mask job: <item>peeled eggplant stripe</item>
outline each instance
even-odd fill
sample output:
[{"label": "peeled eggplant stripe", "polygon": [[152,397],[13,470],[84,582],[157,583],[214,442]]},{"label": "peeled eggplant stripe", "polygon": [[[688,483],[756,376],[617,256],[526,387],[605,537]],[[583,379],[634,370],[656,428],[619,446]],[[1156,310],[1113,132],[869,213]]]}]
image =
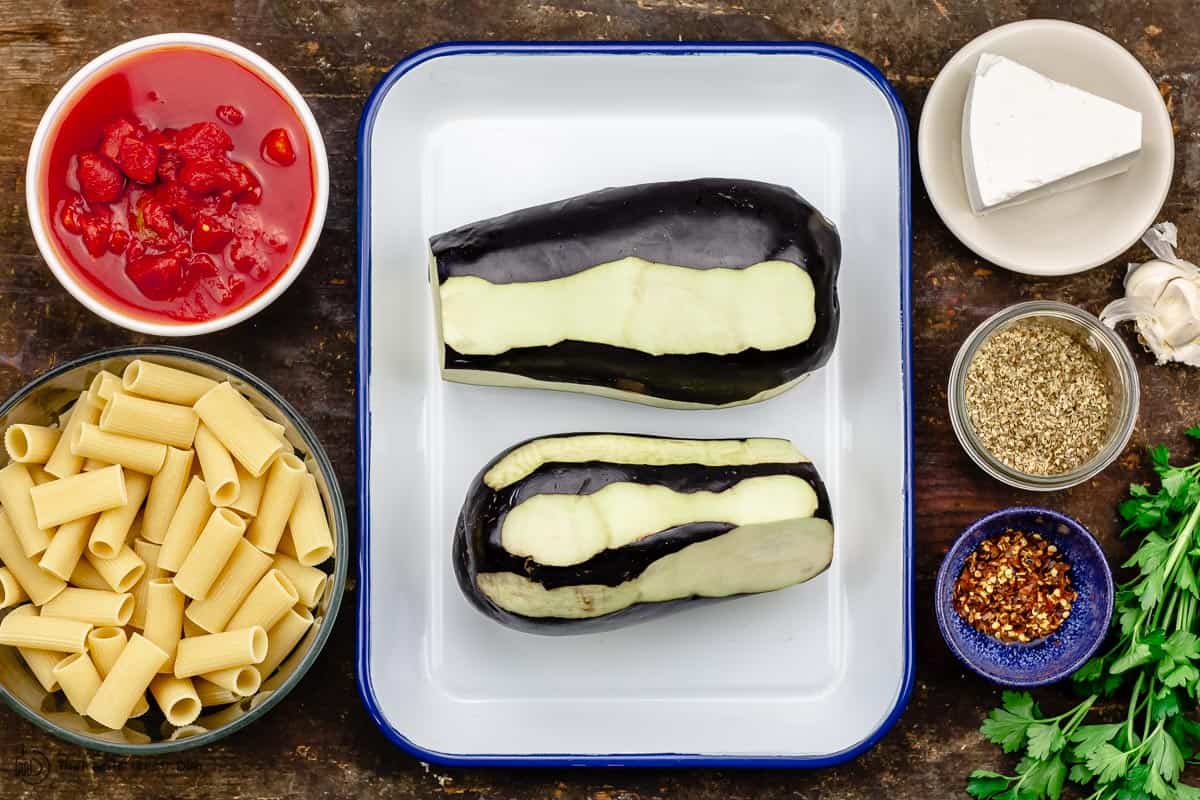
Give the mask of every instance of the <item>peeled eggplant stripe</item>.
[{"label": "peeled eggplant stripe", "polygon": [[[841,244],[833,225],[791,189],[761,182],[725,179],[702,179],[608,189],[482,221],[433,237],[430,241],[435,298],[440,302],[442,288],[465,276],[481,279],[496,289],[506,284],[551,283],[602,265],[633,259],[679,272],[701,273],[707,270],[753,271],[767,262],[787,263],[793,279],[803,272],[811,281],[812,301],[798,304],[784,326],[758,332],[741,330],[742,309],[779,320],[763,309],[771,305],[752,300],[720,306],[724,312],[708,314],[702,325],[671,322],[690,305],[670,298],[636,313],[637,329],[617,335],[609,329],[619,323],[610,303],[600,303],[594,319],[580,329],[545,311],[545,299],[522,318],[538,329],[529,347],[521,337],[532,335],[522,327],[464,333],[473,313],[443,308],[443,374],[447,379],[473,383],[567,388],[669,406],[702,407],[755,402],[787,388],[829,360],[838,328],[837,278]],[[601,294],[618,298],[629,289],[613,285]],[[502,309],[504,302],[484,301],[483,308]],[[678,298],[678,289],[659,296]],[[609,332],[594,335],[597,326]]]},{"label": "peeled eggplant stripe", "polygon": [[441,285],[441,315],[445,346],[462,355],[496,355],[515,348],[551,347],[567,339],[630,349],[653,355],[707,353],[725,356],[751,349],[774,351],[800,344],[808,339],[815,325],[813,281],[801,266],[781,261],[767,261],[740,270],[722,269],[701,270],[629,257],[558,279],[533,283],[495,284],[475,276],[453,277]]},{"label": "peeled eggplant stripe", "polygon": [[[717,439],[675,439],[633,434],[577,433],[535,438],[511,447],[491,462],[483,471],[482,481],[496,491],[528,478],[545,465],[591,463],[593,470],[601,471],[605,462],[619,465],[631,475],[642,469],[672,465],[688,465],[691,469],[683,477],[696,479],[700,467],[733,467],[804,462],[808,461],[788,440],[773,438]],[[544,487],[538,491],[551,491]]]},{"label": "peeled eggplant stripe", "polygon": [[638,604],[650,605],[693,597],[714,598],[776,590],[810,579],[827,569],[832,557],[833,529],[827,519],[807,518],[731,528],[727,533],[690,545],[651,564],[639,575],[617,585],[576,585],[551,588],[511,572],[481,573],[477,579],[479,588],[491,601],[512,614],[531,619],[580,620],[640,611]]},{"label": "peeled eggplant stripe", "polygon": [[463,558],[470,558],[475,572],[514,572],[551,588],[584,584],[617,585],[639,575],[652,563],[691,544],[721,535],[737,527],[731,522],[693,521],[659,531],[649,531],[637,542],[600,552],[582,563],[566,566],[549,566],[506,550],[502,543],[502,530],[509,511],[532,497],[557,494],[588,495],[616,483],[637,483],[661,486],[676,492],[723,492],[745,480],[758,477],[788,475],[803,479],[816,495],[816,509],[810,513],[823,519],[832,519],[828,496],[814,466],[810,462],[753,464],[715,468],[692,464],[653,466],[588,462],[572,464],[544,464],[523,480],[499,490],[472,494],[463,510],[462,519],[475,520],[470,529],[459,533],[471,537],[473,557],[464,551]]}]

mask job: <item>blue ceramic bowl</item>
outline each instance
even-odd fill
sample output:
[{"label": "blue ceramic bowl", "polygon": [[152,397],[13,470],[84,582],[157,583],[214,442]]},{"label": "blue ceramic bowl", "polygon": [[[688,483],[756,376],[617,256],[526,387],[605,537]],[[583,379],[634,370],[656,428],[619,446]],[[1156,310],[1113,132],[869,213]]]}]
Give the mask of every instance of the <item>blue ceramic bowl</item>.
[{"label": "blue ceramic bowl", "polygon": [[[1057,512],[1038,507],[1015,507],[992,513],[976,521],[962,533],[944,558],[937,577],[935,592],[935,608],[940,629],[949,648],[966,666],[981,676],[1001,685],[1016,687],[1032,687],[1053,683],[1071,675],[1091,657],[1105,639],[1111,617],[1114,591],[1111,572],[1104,553],[1090,532],[1076,520]],[[953,601],[953,588],[968,556],[984,540],[1003,533],[1008,529],[1039,534],[1058,547],[1062,556],[1071,565],[1070,576],[1078,596],[1066,621],[1050,636],[1028,643],[1007,644],[976,630],[956,612]]]}]

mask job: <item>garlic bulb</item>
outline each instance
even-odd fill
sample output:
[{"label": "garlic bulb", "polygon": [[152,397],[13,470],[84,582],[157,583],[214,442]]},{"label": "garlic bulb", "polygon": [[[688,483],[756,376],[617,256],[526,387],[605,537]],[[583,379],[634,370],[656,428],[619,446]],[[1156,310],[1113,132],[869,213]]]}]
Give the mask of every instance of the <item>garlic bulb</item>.
[{"label": "garlic bulb", "polygon": [[1126,296],[1109,304],[1100,314],[1101,321],[1114,329],[1122,321],[1136,321],[1143,342],[1156,356],[1159,364],[1175,361],[1200,367],[1200,267],[1176,257],[1177,231],[1175,224],[1167,222],[1153,226],[1141,238],[1157,258],[1139,265],[1130,263],[1124,284]]}]

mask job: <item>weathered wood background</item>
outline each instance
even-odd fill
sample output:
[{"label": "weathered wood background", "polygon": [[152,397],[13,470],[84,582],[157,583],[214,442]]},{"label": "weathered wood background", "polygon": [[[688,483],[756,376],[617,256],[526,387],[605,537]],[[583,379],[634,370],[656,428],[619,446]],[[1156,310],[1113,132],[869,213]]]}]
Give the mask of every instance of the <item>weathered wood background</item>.
[{"label": "weathered wood background", "polygon": [[[231,331],[189,343],[244,365],[284,392],[312,422],[334,460],[347,498],[354,498],[355,134],[361,107],[374,84],[404,54],[434,42],[457,39],[822,40],[855,50],[879,65],[904,98],[914,134],[923,99],[940,66],[966,41],[996,25],[1029,17],[1065,17],[1100,29],[1136,54],[1160,83],[1176,125],[1176,179],[1162,217],[1179,223],[1184,252],[1200,257],[1200,217],[1195,208],[1200,181],[1200,21],[1193,0],[1084,0],[1060,3],[1028,0],[525,0],[306,0],[189,0],[183,3],[0,0],[0,396],[59,361],[105,346],[147,341],[92,317],[56,284],[39,258],[26,219],[23,188],[26,150],[43,109],[66,78],[93,55],[132,37],[172,30],[202,31],[238,40],[276,63],[304,91],[326,135],[333,176],[330,210],[321,244],[304,275],[270,310]],[[960,669],[939,638],[928,603],[932,580],[945,546],[963,525],[989,510],[1032,498],[1001,486],[975,470],[954,440],[946,415],[944,383],[956,347],[978,321],[1014,301],[1043,297],[1076,303],[1096,312],[1117,293],[1125,259],[1077,277],[1034,281],[990,267],[959,244],[938,221],[918,180],[914,188],[914,316],[917,400],[917,681],[908,711],[881,744],[851,765],[815,772],[453,770],[422,765],[390,745],[372,724],[359,702],[353,675],[353,575],[339,626],[323,657],[294,693],[262,723],[211,748],[156,760],[123,759],[83,751],[49,738],[6,709],[0,709],[0,798],[133,798],[436,797],[625,800],[713,798],[891,798],[895,800],[958,797],[970,768],[1003,765],[1006,760],[974,731],[999,692]],[[1039,499],[1082,519],[1118,554],[1113,507],[1129,480],[1145,474],[1142,446],[1157,441],[1185,449],[1182,430],[1200,418],[1200,373],[1178,367],[1160,368],[1140,354],[1144,410],[1133,442],[1119,464],[1085,487]],[[44,760],[49,770],[40,783],[18,778],[20,759]]]}]

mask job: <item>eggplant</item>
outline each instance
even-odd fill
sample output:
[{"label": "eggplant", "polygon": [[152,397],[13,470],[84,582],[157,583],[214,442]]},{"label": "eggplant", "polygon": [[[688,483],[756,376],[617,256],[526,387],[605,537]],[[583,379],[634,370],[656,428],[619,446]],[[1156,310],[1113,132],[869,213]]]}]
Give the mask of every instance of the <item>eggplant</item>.
[{"label": "eggplant", "polygon": [[579,391],[672,408],[709,408],[763,401],[785,390],[828,361],[836,340],[839,317],[836,282],[842,248],[835,226],[791,188],[756,181],[709,178],[606,189],[473,223],[430,238],[430,276],[437,314],[443,378],[457,382]]},{"label": "eggplant", "polygon": [[832,560],[833,530],[829,497],[815,467],[784,439],[703,440],[616,434],[566,434],[529,440],[509,448],[487,464],[471,484],[458,520],[453,547],[453,564],[458,584],[469,601],[487,617],[512,628],[538,634],[573,634],[612,629],[654,618],[678,609],[734,596],[771,591],[807,581],[825,570]]}]

